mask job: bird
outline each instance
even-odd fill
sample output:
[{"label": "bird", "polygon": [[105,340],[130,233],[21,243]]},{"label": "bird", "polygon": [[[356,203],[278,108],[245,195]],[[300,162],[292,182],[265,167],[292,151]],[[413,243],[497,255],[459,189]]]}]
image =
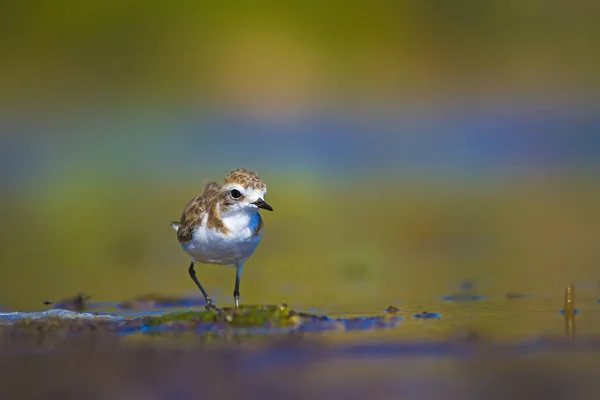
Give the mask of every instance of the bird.
[{"label": "bird", "polygon": [[239,309],[240,281],[244,265],[257,248],[264,231],[264,225],[259,210],[274,210],[265,200],[267,186],[255,172],[243,168],[230,171],[221,184],[211,181],[205,183],[202,192],[192,199],[184,209],[179,222],[171,222],[171,226],[177,233],[177,239],[182,248],[192,259],[188,269],[190,276],[205,298],[207,310],[216,309],[216,305],[198,279],[194,267],[196,263],[223,265],[236,268],[236,277],[233,295],[235,307]]}]

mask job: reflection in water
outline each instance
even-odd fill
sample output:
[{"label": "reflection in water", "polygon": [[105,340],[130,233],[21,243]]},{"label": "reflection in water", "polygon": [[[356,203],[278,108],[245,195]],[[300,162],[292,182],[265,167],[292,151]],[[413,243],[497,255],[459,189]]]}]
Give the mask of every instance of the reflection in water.
[{"label": "reflection in water", "polygon": [[487,297],[486,296],[480,295],[467,294],[457,293],[459,294],[455,294],[442,297],[442,300],[447,301],[479,301],[483,300]]},{"label": "reflection in water", "polygon": [[516,292],[507,292],[504,297],[505,297],[505,299],[509,300],[526,299],[531,298],[534,296],[531,294]]},{"label": "reflection in water", "polygon": [[565,290],[564,306],[563,313],[565,321],[565,325],[566,333],[567,338],[571,340],[575,337],[575,316],[577,312],[575,308],[575,288],[572,283],[567,286]]},{"label": "reflection in water", "polygon": [[475,301],[479,301],[483,300],[487,297],[476,293],[476,287],[474,282],[470,280],[464,280],[459,283],[459,289],[458,293],[456,293],[442,297],[442,301],[455,301],[462,302]]}]

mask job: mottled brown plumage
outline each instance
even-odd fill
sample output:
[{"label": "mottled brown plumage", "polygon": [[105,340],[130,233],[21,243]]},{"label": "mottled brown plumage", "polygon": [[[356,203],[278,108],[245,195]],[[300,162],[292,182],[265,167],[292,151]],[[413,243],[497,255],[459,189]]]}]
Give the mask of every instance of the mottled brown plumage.
[{"label": "mottled brown plumage", "polygon": [[208,213],[207,226],[213,229],[227,234],[227,229],[222,222],[217,205],[219,200],[223,193],[220,186],[215,182],[208,182],[204,185],[203,192],[194,198],[189,202],[181,216],[180,225],[177,235],[180,242],[186,242],[192,239],[193,231],[195,227],[199,226],[206,214]]},{"label": "mottled brown plumage", "polygon": [[244,169],[237,169],[230,172],[224,179],[223,184],[237,183],[241,185],[246,188],[258,189],[260,190],[266,187],[262,180],[258,176],[257,174],[251,171]]}]

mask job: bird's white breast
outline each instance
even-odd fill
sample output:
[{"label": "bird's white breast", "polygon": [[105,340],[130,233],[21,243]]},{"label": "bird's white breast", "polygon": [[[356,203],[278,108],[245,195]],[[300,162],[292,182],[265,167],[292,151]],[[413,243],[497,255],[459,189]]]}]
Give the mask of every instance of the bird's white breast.
[{"label": "bird's white breast", "polygon": [[198,262],[235,266],[243,262],[252,255],[258,244],[262,236],[262,232],[256,235],[255,234],[260,218],[258,212],[254,211],[243,211],[223,216],[223,222],[228,231],[226,234],[207,227],[207,216],[205,215],[200,225],[194,230],[192,239],[190,242],[182,244],[183,249]]}]

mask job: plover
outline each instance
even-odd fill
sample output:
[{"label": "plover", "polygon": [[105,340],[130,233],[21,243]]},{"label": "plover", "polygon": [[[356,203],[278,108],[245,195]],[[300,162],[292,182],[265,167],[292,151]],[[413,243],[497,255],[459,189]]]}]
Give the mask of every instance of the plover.
[{"label": "plover", "polygon": [[215,304],[197,278],[194,268],[196,262],[236,267],[236,277],[233,295],[235,306],[239,308],[239,293],[240,280],[244,264],[256,249],[262,237],[264,226],[259,209],[273,211],[273,209],[264,199],[267,190],[266,186],[256,173],[245,169],[237,169],[230,172],[221,184],[214,182],[207,182],[204,186],[202,193],[192,199],[184,209],[180,222],[172,222],[171,226],[177,231],[177,238],[184,251],[192,258],[188,271],[190,276],[205,297],[207,309],[216,309]]}]

